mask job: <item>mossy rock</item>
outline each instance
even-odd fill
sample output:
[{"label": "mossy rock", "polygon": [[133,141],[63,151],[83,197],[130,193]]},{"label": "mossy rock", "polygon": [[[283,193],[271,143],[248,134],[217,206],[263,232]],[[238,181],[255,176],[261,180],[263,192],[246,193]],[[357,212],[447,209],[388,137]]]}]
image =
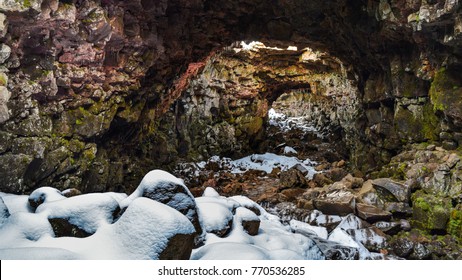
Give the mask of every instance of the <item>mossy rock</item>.
[{"label": "mossy rock", "polygon": [[452,209],[451,199],[444,197],[439,197],[434,195],[426,194],[422,191],[418,191],[412,195],[413,213],[413,218],[412,222],[415,227],[425,230],[431,233],[445,233],[448,229],[448,224],[450,217]]},{"label": "mossy rock", "polygon": [[449,221],[448,226],[448,233],[462,240],[462,205],[458,205],[458,207],[457,208],[452,210]]},{"label": "mossy rock", "polygon": [[438,139],[439,129],[438,130],[439,118],[435,114],[430,104],[424,104],[422,105],[412,105],[414,106],[412,111],[402,106],[397,106],[394,119],[395,123],[395,128],[398,135],[404,143],[413,142],[433,141]]},{"label": "mossy rock", "polygon": [[442,111],[446,116],[453,118],[461,122],[462,120],[462,82],[460,78],[460,71],[455,71],[447,69],[443,67],[436,72],[434,79],[431,85],[430,92],[431,101],[434,109],[438,111]]}]

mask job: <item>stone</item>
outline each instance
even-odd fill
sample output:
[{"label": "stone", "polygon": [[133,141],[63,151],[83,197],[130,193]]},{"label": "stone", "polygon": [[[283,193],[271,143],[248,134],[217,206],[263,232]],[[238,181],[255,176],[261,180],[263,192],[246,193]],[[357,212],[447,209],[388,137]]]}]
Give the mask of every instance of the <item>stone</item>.
[{"label": "stone", "polygon": [[0,13],[0,38],[4,37],[7,31],[7,27],[6,16],[2,13]]},{"label": "stone", "polygon": [[409,257],[410,255],[413,251],[415,244],[415,243],[407,238],[400,237],[402,238],[398,238],[392,242],[391,242],[390,246],[392,249],[394,254],[395,254],[400,257],[405,258]]},{"label": "stone", "polygon": [[401,223],[399,222],[394,222],[380,221],[375,223],[372,225],[379,229],[383,232],[388,235],[394,235],[401,231],[402,230]]},{"label": "stone", "polygon": [[249,235],[254,236],[258,234],[260,226],[260,218],[252,211],[244,207],[238,207],[236,210],[235,217],[241,224],[245,232],[247,232]]},{"label": "stone", "polygon": [[82,194],[83,193],[79,190],[75,188],[72,188],[64,190],[60,193],[66,197],[72,197],[77,196]]},{"label": "stone", "polygon": [[317,210],[313,210],[307,218],[306,216],[305,222],[309,223],[311,225],[324,227],[326,228],[328,232],[330,232],[338,226],[338,225],[342,220],[343,219],[339,216],[335,215],[326,215],[321,212]]},{"label": "stone", "polygon": [[386,235],[380,230],[373,226],[372,227],[357,229],[351,229],[345,230],[355,241],[364,245],[367,249],[371,251],[378,252],[382,249],[387,247]]},{"label": "stone", "polygon": [[10,117],[8,106],[7,104],[11,96],[11,94],[5,86],[1,86],[0,84],[0,124],[2,124],[6,122]]},{"label": "stone", "polygon": [[413,209],[407,203],[393,202],[385,202],[383,206],[383,210],[389,212],[390,212],[396,217],[408,217],[412,216],[413,212]]},{"label": "stone", "polygon": [[332,168],[323,173],[326,177],[335,182],[339,181],[349,174],[348,173],[345,169],[341,168]]},{"label": "stone", "polygon": [[296,188],[306,188],[307,186],[307,181],[305,177],[302,172],[295,168],[292,168],[288,170],[280,173],[280,176],[279,176],[282,187],[281,189]]},{"label": "stone", "polygon": [[418,260],[423,260],[430,259],[431,255],[432,252],[426,246],[421,243],[416,243],[413,249],[413,251],[409,257],[409,259]]},{"label": "stone", "polygon": [[8,45],[4,44],[0,44],[0,64],[4,64],[10,56],[11,52],[11,48]]},{"label": "stone", "polygon": [[323,213],[331,215],[346,215],[355,212],[355,205],[356,203],[354,195],[351,193],[346,191],[338,190],[321,196],[313,201],[315,208]]},{"label": "stone", "polygon": [[370,224],[359,218],[353,214],[350,214],[345,217],[342,220],[337,227],[338,228],[344,230],[349,230],[364,229],[370,227]]},{"label": "stone", "polygon": [[352,247],[343,245],[339,243],[316,237],[310,237],[316,244],[324,256],[326,260],[359,260],[359,252],[357,248]]},{"label": "stone", "polygon": [[152,170],[144,176],[137,189],[128,197],[120,203],[122,209],[126,207],[135,199],[139,197],[145,197],[167,205],[177,210],[188,218],[194,226],[198,235],[202,234],[202,229],[199,220],[195,199],[183,182],[183,181],[179,179],[167,172],[160,170]]},{"label": "stone", "polygon": [[444,197],[440,197],[423,193],[422,191],[418,191],[412,195],[413,213],[411,223],[415,226],[421,229],[429,231],[429,232],[444,233],[446,232],[449,220],[452,207],[451,199]]},{"label": "stone", "polygon": [[396,182],[388,178],[382,178],[378,179],[372,180],[372,184],[379,194],[385,201],[394,202],[400,202],[409,203],[411,191],[409,186]]},{"label": "stone", "polygon": [[328,237],[328,233],[326,228],[325,227],[315,226],[310,225],[310,224],[294,220],[291,220],[289,224],[293,232],[298,233],[310,238],[314,237],[318,237],[322,239],[327,239]]},{"label": "stone", "polygon": [[212,233],[219,237],[225,237],[229,233],[232,228],[233,224],[233,215],[230,209],[224,205],[220,203],[206,202],[199,202],[198,200],[197,205],[200,215],[201,224],[207,233]]},{"label": "stone", "polygon": [[21,194],[25,192],[28,188],[24,185],[23,178],[24,174],[29,166],[33,159],[30,155],[18,154],[5,154],[0,156],[0,178],[3,178],[0,182],[0,189],[4,192],[16,194]]},{"label": "stone", "polygon": [[328,178],[322,173],[315,173],[313,177],[313,181],[320,187],[324,187],[326,185],[332,184],[333,182],[332,180]]},{"label": "stone", "polygon": [[357,203],[356,206],[357,215],[368,222],[371,223],[378,221],[387,221],[391,219],[392,215],[389,211],[384,211],[374,206],[369,205],[360,203]]}]

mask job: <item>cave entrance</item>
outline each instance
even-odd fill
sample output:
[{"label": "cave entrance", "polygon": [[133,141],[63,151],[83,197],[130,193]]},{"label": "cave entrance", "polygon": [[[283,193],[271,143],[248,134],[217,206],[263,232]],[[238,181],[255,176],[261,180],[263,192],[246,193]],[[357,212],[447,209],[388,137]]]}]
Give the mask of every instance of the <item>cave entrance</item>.
[{"label": "cave entrance", "polygon": [[[355,125],[359,118],[361,108],[359,104],[357,82],[349,67],[337,58],[327,53],[306,48],[294,47],[281,48],[269,47],[259,42],[238,42],[210,56],[204,63],[197,75],[189,77],[189,82],[160,125],[168,129],[165,138],[178,140],[167,142],[177,151],[181,162],[191,163],[189,167],[184,165],[178,168],[183,174],[176,173],[182,178],[196,180],[188,182],[188,186],[199,186],[198,195],[207,186],[216,186],[228,195],[242,192],[256,200],[274,187],[275,181],[279,180],[278,172],[287,168],[281,164],[267,168],[262,166],[275,160],[276,156],[292,156],[302,160],[296,161],[305,166],[309,173],[314,168],[310,161],[332,163],[343,160],[347,160],[352,139],[357,139]],[[255,176],[242,185],[227,177],[227,172],[231,174],[242,174],[250,169],[259,166]],[[206,172],[191,171],[198,167]],[[263,178],[273,172],[272,178]],[[224,170],[223,176],[217,174]]]}]

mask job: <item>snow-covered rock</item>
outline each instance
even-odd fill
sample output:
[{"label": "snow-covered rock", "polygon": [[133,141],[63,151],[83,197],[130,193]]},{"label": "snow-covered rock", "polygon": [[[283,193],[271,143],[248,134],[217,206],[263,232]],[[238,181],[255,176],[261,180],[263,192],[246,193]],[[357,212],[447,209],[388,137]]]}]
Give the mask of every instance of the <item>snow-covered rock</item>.
[{"label": "snow-covered rock", "polygon": [[233,219],[233,215],[229,208],[224,205],[220,203],[208,202],[202,202],[197,204],[199,210],[200,216],[200,220],[205,229],[207,233],[212,233],[220,237],[224,236],[228,233],[231,228]]},{"label": "snow-covered rock", "polygon": [[50,187],[40,187],[32,192],[29,196],[28,201],[30,206],[34,209],[35,209],[40,205],[43,203],[55,201],[65,199],[66,197],[57,189]]},{"label": "snow-covered rock", "polygon": [[328,233],[326,228],[324,227],[315,226],[295,220],[291,220],[290,222],[290,226],[295,233],[299,233],[306,236],[310,237],[311,236],[316,236],[325,239],[329,238],[328,237]]},{"label": "snow-covered rock", "polygon": [[236,210],[235,216],[237,221],[241,224],[245,232],[247,232],[249,235],[254,236],[258,234],[260,225],[260,218],[252,211],[244,207],[238,207]]},{"label": "snow-covered rock", "polygon": [[84,237],[95,233],[98,228],[103,225],[112,223],[114,219],[114,215],[119,209],[119,203],[108,194],[95,193],[72,197],[52,202],[42,204],[36,209],[36,213],[43,213],[48,219],[52,225],[56,236],[73,236]]},{"label": "snow-covered rock", "polygon": [[202,247],[194,253],[191,257],[192,260],[270,260],[271,258],[269,252],[266,250],[250,244],[246,244],[230,242],[224,242],[220,243],[215,243],[208,245]]},{"label": "snow-covered rock", "polygon": [[120,202],[121,209],[127,207],[134,199],[141,197],[145,197],[167,205],[177,210],[187,217],[194,226],[198,234],[202,234],[202,229],[200,225],[195,201],[193,196],[182,180],[163,170],[153,170],[146,174],[135,191],[125,199]]}]

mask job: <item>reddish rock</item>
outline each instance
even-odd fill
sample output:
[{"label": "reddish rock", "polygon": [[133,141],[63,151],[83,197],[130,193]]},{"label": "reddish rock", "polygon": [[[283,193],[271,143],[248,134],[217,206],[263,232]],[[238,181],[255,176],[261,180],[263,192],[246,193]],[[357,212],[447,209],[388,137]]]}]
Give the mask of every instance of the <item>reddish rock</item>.
[{"label": "reddish rock", "polygon": [[314,200],[314,204],[315,208],[325,214],[336,215],[346,215],[350,213],[355,213],[355,205],[356,203],[354,195],[349,192],[344,191],[336,191],[327,194],[319,198]]}]

